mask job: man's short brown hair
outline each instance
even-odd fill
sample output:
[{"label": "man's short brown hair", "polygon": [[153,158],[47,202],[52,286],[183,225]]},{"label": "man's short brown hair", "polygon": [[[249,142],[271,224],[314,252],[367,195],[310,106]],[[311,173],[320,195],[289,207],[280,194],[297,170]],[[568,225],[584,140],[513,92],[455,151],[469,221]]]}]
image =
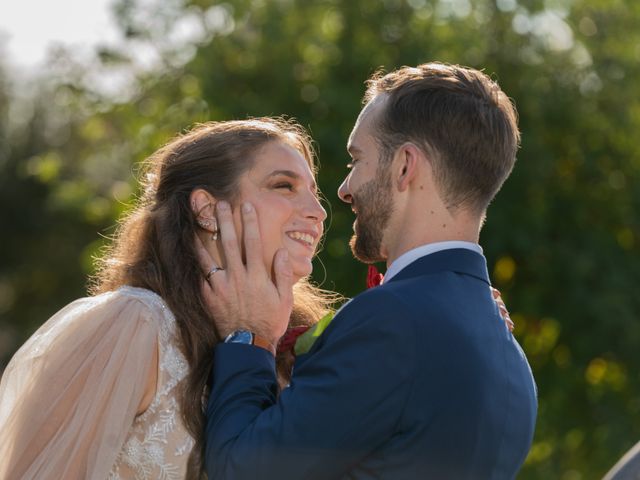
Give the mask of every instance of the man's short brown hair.
[{"label": "man's short brown hair", "polygon": [[382,150],[381,158],[390,158],[399,146],[406,142],[414,143],[425,152],[431,162],[439,192],[449,209],[453,211],[460,207],[482,214],[512,170],[520,140],[515,107],[496,82],[480,71],[471,68],[437,63],[428,63],[413,67],[405,67],[386,74],[378,73],[368,80],[364,102],[368,103],[382,93],[386,98],[376,120],[375,134]]}]

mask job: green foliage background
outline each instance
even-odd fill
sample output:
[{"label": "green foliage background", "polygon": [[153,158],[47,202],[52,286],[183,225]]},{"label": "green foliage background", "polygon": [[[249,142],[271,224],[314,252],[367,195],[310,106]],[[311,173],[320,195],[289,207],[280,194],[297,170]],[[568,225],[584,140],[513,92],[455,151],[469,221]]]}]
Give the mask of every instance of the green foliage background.
[{"label": "green foliage background", "polygon": [[640,258],[640,145],[640,3],[630,0],[315,0],[156,1],[118,0],[113,6],[124,36],[122,46],[101,48],[93,61],[81,61],[63,49],[52,55],[47,70],[34,82],[23,84],[0,69],[0,370],[16,349],[46,318],[73,298],[84,295],[86,277],[96,255],[135,192],[135,166],[170,137],[197,121],[288,114],[312,130],[322,165],[319,184],[332,204],[327,236],[314,273],[316,281],[351,297],[362,289],[365,268],[352,259],[347,247],[353,216],[334,194],[346,171],[346,139],[359,110],[364,80],[380,66],[388,70],[434,60],[485,68],[515,101],[521,118],[522,144],[516,169],[490,209],[481,239],[496,287],[500,288],[516,324],[516,333],[529,358],[538,384],[540,407],[535,441],[520,479],[599,479],[625,450],[640,439],[640,322]]}]

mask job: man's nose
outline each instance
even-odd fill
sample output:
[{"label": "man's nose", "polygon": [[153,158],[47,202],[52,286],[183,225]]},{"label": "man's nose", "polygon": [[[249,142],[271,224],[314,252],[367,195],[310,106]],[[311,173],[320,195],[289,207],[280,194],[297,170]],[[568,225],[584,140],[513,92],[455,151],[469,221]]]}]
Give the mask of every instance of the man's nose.
[{"label": "man's nose", "polygon": [[349,190],[348,183],[350,176],[349,174],[344,180],[340,186],[338,190],[338,195],[340,199],[344,202],[348,203],[352,203],[352,196]]}]

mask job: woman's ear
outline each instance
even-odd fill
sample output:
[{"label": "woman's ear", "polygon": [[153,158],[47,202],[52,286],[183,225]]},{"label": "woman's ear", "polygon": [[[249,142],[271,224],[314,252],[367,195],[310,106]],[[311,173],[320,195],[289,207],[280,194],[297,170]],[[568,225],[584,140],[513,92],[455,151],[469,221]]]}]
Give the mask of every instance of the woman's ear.
[{"label": "woman's ear", "polygon": [[203,189],[199,188],[193,190],[190,195],[190,204],[193,214],[197,217],[201,217],[214,218],[215,206],[217,201],[210,193]]},{"label": "woman's ear", "polygon": [[190,203],[191,209],[196,219],[198,226],[212,235],[212,240],[217,240],[218,234],[218,229],[217,220],[215,216],[215,207],[217,200],[210,193],[203,189],[194,189],[190,195]]}]

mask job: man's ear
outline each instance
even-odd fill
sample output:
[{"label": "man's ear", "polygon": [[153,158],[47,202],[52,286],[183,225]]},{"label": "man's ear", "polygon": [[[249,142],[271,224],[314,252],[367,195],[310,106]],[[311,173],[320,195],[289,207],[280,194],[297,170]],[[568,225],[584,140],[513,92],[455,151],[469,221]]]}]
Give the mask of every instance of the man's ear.
[{"label": "man's ear", "polygon": [[408,189],[412,181],[418,177],[421,165],[425,160],[424,153],[414,144],[408,141],[399,147],[396,154],[396,163],[394,170],[396,173],[396,184],[399,191],[404,191]]},{"label": "man's ear", "polygon": [[211,219],[215,218],[215,207],[217,200],[208,192],[201,188],[193,190],[190,195],[190,203],[191,209],[195,216],[200,218]]}]

